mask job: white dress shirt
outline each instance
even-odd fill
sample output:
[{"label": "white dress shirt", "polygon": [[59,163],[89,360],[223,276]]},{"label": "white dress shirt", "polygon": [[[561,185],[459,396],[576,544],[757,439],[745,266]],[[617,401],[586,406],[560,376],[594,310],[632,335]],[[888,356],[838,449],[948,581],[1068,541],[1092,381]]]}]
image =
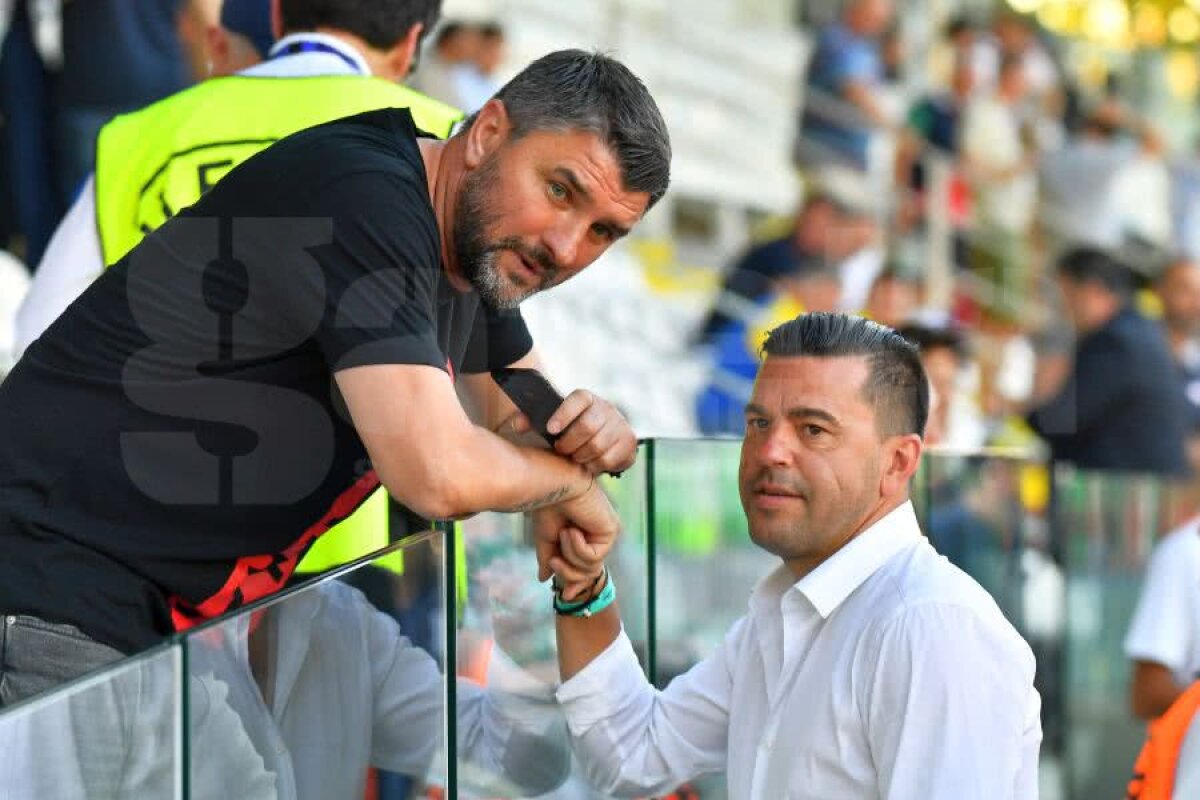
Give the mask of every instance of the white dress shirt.
[{"label": "white dress shirt", "polygon": [[1200,678],[1200,518],[1195,518],[1162,537],[1155,547],[1147,567],[1137,607],[1124,643],[1126,655],[1131,659],[1158,663],[1170,669],[1176,682],[1185,687]]},{"label": "white dress shirt", "polygon": [[[31,287],[16,315],[14,349],[14,357],[18,358],[104,270],[105,266],[96,220],[95,174],[88,176],[77,199],[56,229],[36,270]],[[241,72],[244,76],[280,78],[352,74],[371,75],[369,67],[358,51],[335,37],[317,33],[301,33],[282,38],[273,46],[270,58]],[[332,48],[345,57],[319,51],[279,55],[289,44],[302,41],[316,42]]]},{"label": "white dress shirt", "polygon": [[728,796],[747,799],[1028,800],[1037,797],[1037,763],[1041,732],[1032,652],[980,586],[936,553],[920,533],[911,504],[905,502],[799,581],[783,566],[764,579],[753,593],[748,614],[733,625],[720,649],[659,692],[644,679],[626,634],[558,689],[579,760],[598,790],[620,795],[657,794],[703,773],[727,770]]}]

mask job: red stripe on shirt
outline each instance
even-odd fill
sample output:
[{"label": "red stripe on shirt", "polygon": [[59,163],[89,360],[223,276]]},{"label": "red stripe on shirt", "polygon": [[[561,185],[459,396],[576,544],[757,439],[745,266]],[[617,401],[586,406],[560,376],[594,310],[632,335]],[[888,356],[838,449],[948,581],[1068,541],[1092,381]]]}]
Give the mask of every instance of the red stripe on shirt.
[{"label": "red stripe on shirt", "polygon": [[326,513],[287,548],[277,554],[249,555],[237,559],[226,581],[216,593],[196,605],[176,595],[168,599],[173,625],[176,631],[184,631],[196,625],[225,613],[235,607],[255,601],[281,589],[293,573],[301,557],[314,540],[350,515],[381,484],[375,470],[370,470],[363,475],[349,488],[335,499]]}]

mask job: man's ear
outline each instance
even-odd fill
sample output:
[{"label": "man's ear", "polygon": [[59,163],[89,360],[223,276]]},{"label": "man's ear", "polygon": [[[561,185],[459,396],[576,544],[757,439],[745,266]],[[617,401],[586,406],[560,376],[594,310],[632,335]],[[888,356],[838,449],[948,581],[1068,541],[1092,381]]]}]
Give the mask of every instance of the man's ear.
[{"label": "man's ear", "polygon": [[506,108],[501,100],[493,97],[479,110],[466,134],[466,145],[464,149],[464,160],[465,166],[472,169],[479,166],[507,140],[511,127]]},{"label": "man's ear", "polygon": [[909,482],[917,470],[924,447],[923,439],[915,433],[890,437],[885,443],[882,454],[883,459],[880,482],[880,492],[883,497],[906,493]]},{"label": "man's ear", "polygon": [[416,60],[417,52],[420,45],[421,37],[424,27],[423,23],[415,23],[408,31],[403,38],[385,53],[385,63],[387,64],[388,76],[396,82],[402,82],[408,78]]},{"label": "man's ear", "polygon": [[230,74],[230,43],[227,31],[219,25],[210,25],[205,27],[204,36],[204,42],[210,77],[218,77]]}]

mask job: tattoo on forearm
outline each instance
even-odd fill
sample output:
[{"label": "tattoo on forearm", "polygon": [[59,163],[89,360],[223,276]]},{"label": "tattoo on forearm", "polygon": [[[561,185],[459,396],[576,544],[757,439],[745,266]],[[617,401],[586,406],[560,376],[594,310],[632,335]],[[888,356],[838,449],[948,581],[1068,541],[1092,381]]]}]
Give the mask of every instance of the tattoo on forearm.
[{"label": "tattoo on forearm", "polygon": [[521,513],[556,504],[566,498],[570,493],[570,486],[562,486],[550,492],[542,497],[514,506],[501,510],[507,513]]}]

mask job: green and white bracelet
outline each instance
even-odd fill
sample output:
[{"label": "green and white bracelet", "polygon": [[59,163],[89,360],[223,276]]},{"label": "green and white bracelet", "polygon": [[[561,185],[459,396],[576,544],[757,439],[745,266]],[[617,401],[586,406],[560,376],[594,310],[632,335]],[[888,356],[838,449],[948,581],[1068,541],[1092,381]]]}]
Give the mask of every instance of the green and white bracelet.
[{"label": "green and white bracelet", "polygon": [[616,598],[615,585],[606,566],[593,586],[604,580],[604,585],[600,592],[588,600],[577,603],[566,603],[561,596],[561,591],[556,581],[553,598],[553,609],[557,615],[587,618],[602,611],[612,604]]}]

